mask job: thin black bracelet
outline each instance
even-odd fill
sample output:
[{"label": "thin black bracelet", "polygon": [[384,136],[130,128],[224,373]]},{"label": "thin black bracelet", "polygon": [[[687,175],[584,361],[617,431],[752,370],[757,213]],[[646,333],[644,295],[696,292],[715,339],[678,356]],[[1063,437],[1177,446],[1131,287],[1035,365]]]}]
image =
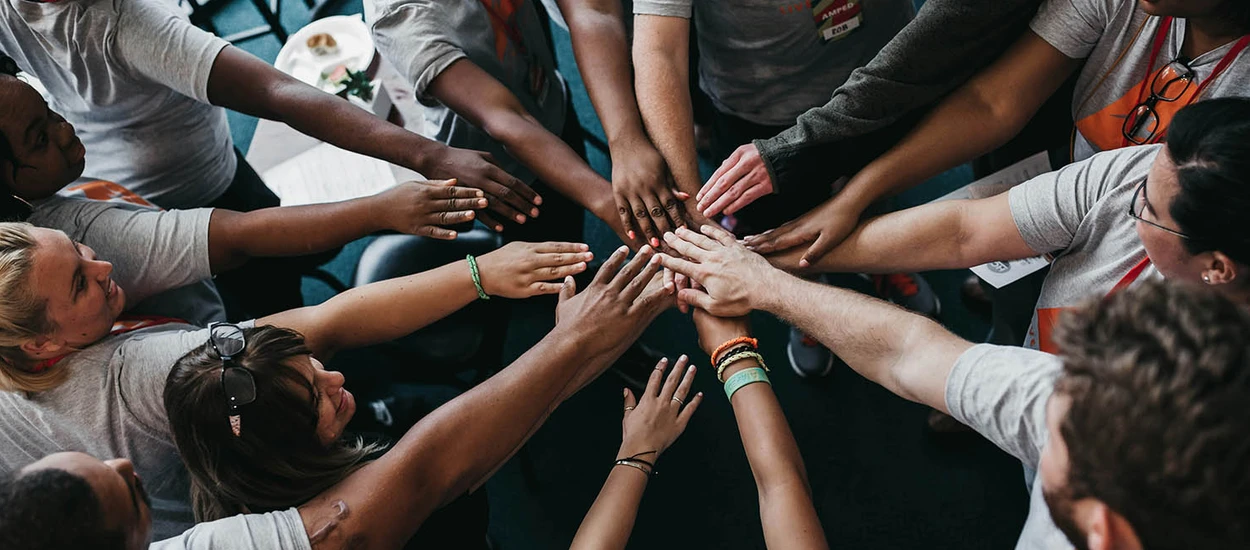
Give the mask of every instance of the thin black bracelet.
[{"label": "thin black bracelet", "polygon": [[[654,463],[640,458],[639,457],[658,453],[653,450],[635,454],[631,457],[619,458],[615,461],[614,465],[625,465],[633,467],[645,472],[649,475],[656,475],[656,471]],[[645,465],[649,470],[642,468],[639,464]]]}]

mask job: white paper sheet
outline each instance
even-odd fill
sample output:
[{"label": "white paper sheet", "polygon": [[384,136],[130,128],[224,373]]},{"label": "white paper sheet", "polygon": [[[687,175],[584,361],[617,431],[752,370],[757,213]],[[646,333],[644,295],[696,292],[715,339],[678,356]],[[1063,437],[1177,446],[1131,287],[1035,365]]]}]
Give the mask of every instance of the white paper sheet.
[{"label": "white paper sheet", "polygon": [[322,143],[281,163],[262,174],[262,178],[268,187],[280,197],[282,206],[291,206],[342,201],[376,194],[395,186],[397,181],[390,165],[386,162]]}]

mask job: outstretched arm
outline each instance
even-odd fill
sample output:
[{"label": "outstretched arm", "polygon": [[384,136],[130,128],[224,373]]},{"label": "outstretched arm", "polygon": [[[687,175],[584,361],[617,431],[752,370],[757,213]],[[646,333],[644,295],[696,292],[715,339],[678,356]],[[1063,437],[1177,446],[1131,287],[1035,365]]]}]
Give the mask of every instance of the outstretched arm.
[{"label": "outstretched arm", "polygon": [[664,159],[652,144],[645,131],[634,91],[627,38],[623,18],[623,6],[621,0],[559,0],[559,6],[569,26],[575,56],[589,95],[604,128],[612,159],[612,183],[618,215],[627,231],[656,247],[660,235],[684,224],[681,200],[689,197],[682,193],[675,193]]},{"label": "outstretched arm", "polygon": [[[549,131],[529,113],[512,92],[496,79],[465,57],[454,62],[435,77],[428,89],[429,94],[501,143],[509,153],[556,190],[596,215],[623,237],[625,233],[613,202],[610,184],[601,177],[558,136]],[[526,211],[513,221],[522,222],[535,211]]]},{"label": "outstretched arm", "polygon": [[[771,264],[787,271],[885,273],[967,268],[996,260],[1013,260],[1034,256],[1042,252],[1032,250],[1021,236],[1012,216],[1007,193],[983,199],[940,201],[873,218],[863,223],[840,244],[813,265],[802,268],[798,264],[803,253],[802,249],[791,249],[767,256]],[[747,248],[765,255],[778,247],[772,246],[753,247],[755,241],[747,240]]]},{"label": "outstretched arm", "polygon": [[[758,490],[762,526],[767,547],[777,549],[828,549],[820,521],[812,502],[806,471],[798,447],[774,392],[769,384],[755,383],[743,387],[733,394],[731,403],[746,453]],[[694,314],[700,334],[700,343],[710,356],[721,343],[750,334],[745,318],[718,318],[697,309]],[[755,359],[748,358],[728,365],[722,374],[725,380],[742,370],[761,366]]]},{"label": "outstretched arm", "polygon": [[342,202],[290,207],[276,207],[247,212],[214,209],[209,224],[209,256],[212,273],[219,273],[242,265],[248,258],[303,255],[325,251],[373,233],[386,230],[441,239],[455,239],[456,232],[438,226],[462,223],[475,219],[477,210],[487,206],[482,192],[471,188],[455,186],[456,180],[432,182],[408,182],[377,195]]},{"label": "outstretched arm", "polygon": [[509,367],[420,420],[385,456],[367,465],[299,509],[308,533],[316,533],[336,515],[335,503],[342,501],[350,512],[313,545],[315,549],[366,548],[396,548],[402,546],[433,510],[471,489],[512,455],[560,402],[567,386],[582,372],[601,373],[668,304],[658,284],[651,283],[659,266],[644,255],[623,268],[625,252],[616,252],[585,291],[575,296],[571,277],[561,291],[560,319],[551,333]]},{"label": "outstretched arm", "polygon": [[[257,320],[257,325],[272,325],[294,329],[305,336],[306,342],[315,355],[324,359],[338,350],[354,348],[393,340],[411,333],[452,313],[479,298],[469,263],[463,260],[425,272],[375,283],[349,290],[321,304],[283,312]],[[593,256],[586,244],[564,243],[527,243],[515,242],[478,258],[481,284],[487,294],[511,298],[520,298],[560,292],[561,284],[549,282],[582,272]]]},{"label": "outstretched arm", "polygon": [[283,122],[303,133],[339,147],[412,169],[431,179],[458,179],[463,185],[485,191],[491,198],[493,212],[505,214],[511,211],[504,207],[503,198],[510,198],[524,206],[536,196],[529,187],[493,164],[489,154],[449,147],[378,118],[345,100],[299,81],[246,52],[228,45],[217,56],[208,78],[208,98],[211,103],[257,117]]},{"label": "outstretched arm", "polygon": [[699,234],[684,229],[667,236],[668,244],[689,259],[660,255],[665,267],[684,273],[703,284],[704,291],[689,289],[680,291],[692,305],[719,316],[741,316],[754,309],[769,311],[819,340],[860,374],[902,397],[945,411],[945,380],[956,359],[972,345],[952,334],[935,322],[888,303],[850,291],[805,281],[770,266],[764,258],[747,250],[722,229],[704,225]]},{"label": "outstretched arm", "polygon": [[656,366],[640,399],[636,399],[628,387],[624,391],[624,411],[622,444],[617,454],[617,460],[613,467],[605,484],[580,527],[570,549],[624,549],[632,530],[647,481],[651,478],[659,458],[683,431],[702,400],[702,394],[688,395],[697,369],[687,365],[688,358],[683,355],[664,378],[664,372],[668,362],[665,358]]},{"label": "outstretched arm", "polygon": [[813,264],[850,234],[864,211],[878,199],[910,188],[943,171],[979,156],[1006,142],[1018,133],[1042,105],[1080,64],[1080,60],[1070,59],[1030,30],[998,60],[944,100],[902,141],[857,173],[840,193],[823,206],[756,239],[755,244],[787,244],[786,248],[800,246],[806,249],[804,260]]},{"label": "outstretched arm", "polygon": [[633,50],[636,73],[636,86],[639,108],[647,131],[667,163],[678,189],[694,197],[700,188],[694,132],[693,111],[689,88],[689,18],[651,15],[636,15],[635,20],[635,36]]}]

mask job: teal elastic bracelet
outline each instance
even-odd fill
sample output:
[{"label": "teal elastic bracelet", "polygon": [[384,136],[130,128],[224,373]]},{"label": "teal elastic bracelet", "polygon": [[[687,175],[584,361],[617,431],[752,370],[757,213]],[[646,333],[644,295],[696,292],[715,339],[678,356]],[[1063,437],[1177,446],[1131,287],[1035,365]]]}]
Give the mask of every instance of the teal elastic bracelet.
[{"label": "teal elastic bracelet", "polygon": [[481,283],[480,274],[478,266],[475,257],[470,254],[465,256],[470,268],[472,279],[477,291],[479,299],[485,300],[489,300],[490,296],[485,292]]},{"label": "teal elastic bracelet", "polygon": [[746,386],[754,383],[761,382],[771,385],[771,382],[763,368],[755,367],[740,371],[729,377],[725,384],[724,389],[727,396],[731,401],[733,395],[740,389]]}]

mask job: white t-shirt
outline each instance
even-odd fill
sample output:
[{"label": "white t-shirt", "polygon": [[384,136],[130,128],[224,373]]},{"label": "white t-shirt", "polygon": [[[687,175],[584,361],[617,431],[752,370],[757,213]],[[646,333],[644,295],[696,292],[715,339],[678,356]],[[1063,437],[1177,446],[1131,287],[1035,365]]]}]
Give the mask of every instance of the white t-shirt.
[{"label": "white t-shirt", "polygon": [[194,523],[190,502],[190,479],[173,442],[163,403],[163,393],[167,375],[179,358],[208,341],[208,330],[182,324],[165,324],[107,337],[79,352],[72,353],[50,368],[65,369],[70,373],[65,383],[55,389],[28,396],[22,393],[0,392],[0,472],[9,473],[53,453],[77,450],[100,458],[130,458],[151,496],[156,538],[166,538],[183,532]]},{"label": "white t-shirt", "polygon": [[114,263],[113,278],[127,294],[126,311],[130,314],[155,315],[178,318],[200,326],[225,319],[224,307],[213,283],[208,249],[209,227],[212,209],[162,211],[126,202],[90,200],[76,197],[54,197],[38,203],[28,221],[34,225],[64,231],[70,238],[93,248],[99,258]]},{"label": "white t-shirt", "polygon": [[297,509],[292,508],[279,512],[240,515],[200,524],[176,537],[153,543],[149,548],[153,550],[311,550],[311,545]]},{"label": "white t-shirt", "polygon": [[73,124],[86,149],[86,173],[121,184],[163,208],[189,208],[204,206],[221,195],[232,181],[237,163],[224,110],[208,104],[207,81],[214,61],[227,42],[193,26],[170,0],[63,0],[51,4],[25,0],[0,0],[0,48],[48,88],[50,106]]},{"label": "white t-shirt", "polygon": [[[1023,348],[982,344],[971,348],[957,360],[946,382],[945,400],[951,415],[1021,461],[1032,471],[1036,472],[1047,440],[1046,406],[1063,365],[1057,356]],[[1061,550],[1073,548],[1063,533],[1054,525],[1043,497],[1040,476],[1035,475],[1032,486],[1028,516],[1016,546],[1017,550]]]},{"label": "white t-shirt", "polygon": [[[1008,199],[1015,224],[1027,245],[1039,254],[1054,254],[1055,258],[1044,282],[1025,343],[1026,347],[1054,353],[1051,334],[1061,312],[1091,298],[1105,296],[1148,256],[1136,232],[1136,222],[1128,213],[1135,190],[1146,176],[1162,144],[1118,149],[1097,154],[1089,159],[1037,177],[1010,190]],[[1131,284],[1163,278],[1152,265],[1147,265]]]},{"label": "white t-shirt", "polygon": [[[429,85],[454,62],[466,58],[508,88],[526,110],[550,132],[558,136],[562,133],[566,115],[566,91],[543,32],[548,21],[541,20],[531,0],[518,0],[504,3],[499,0],[370,0],[365,2],[366,17],[379,52],[412,83],[419,100],[425,104],[426,127],[425,134],[451,146],[489,152],[503,170],[527,183],[535,182],[536,176],[508,153],[500,143],[429,95]],[[508,6],[515,6],[515,12],[507,11]]]},{"label": "white t-shirt", "polygon": [[[1079,129],[1074,149],[1074,160],[1082,160],[1097,152],[1123,146],[1122,130],[1124,118],[1143,98],[1140,93],[1145,79],[1153,80],[1155,74],[1179,55],[1187,30],[1186,19],[1176,19],[1166,33],[1163,45],[1153,66],[1148,67],[1155,37],[1162,24],[1162,18],[1149,16],[1132,0],[1047,0],[1030,25],[1033,32],[1071,59],[1087,59],[1076,83],[1072,113]],[[1250,96],[1250,52],[1242,52],[1195,101],[1221,97]],[[1195,57],[1188,65],[1196,76],[1187,93],[1192,94],[1211,74],[1234,44],[1230,43]],[[1172,114],[1189,102],[1187,95],[1184,100],[1157,103],[1156,108],[1170,122]]]}]

